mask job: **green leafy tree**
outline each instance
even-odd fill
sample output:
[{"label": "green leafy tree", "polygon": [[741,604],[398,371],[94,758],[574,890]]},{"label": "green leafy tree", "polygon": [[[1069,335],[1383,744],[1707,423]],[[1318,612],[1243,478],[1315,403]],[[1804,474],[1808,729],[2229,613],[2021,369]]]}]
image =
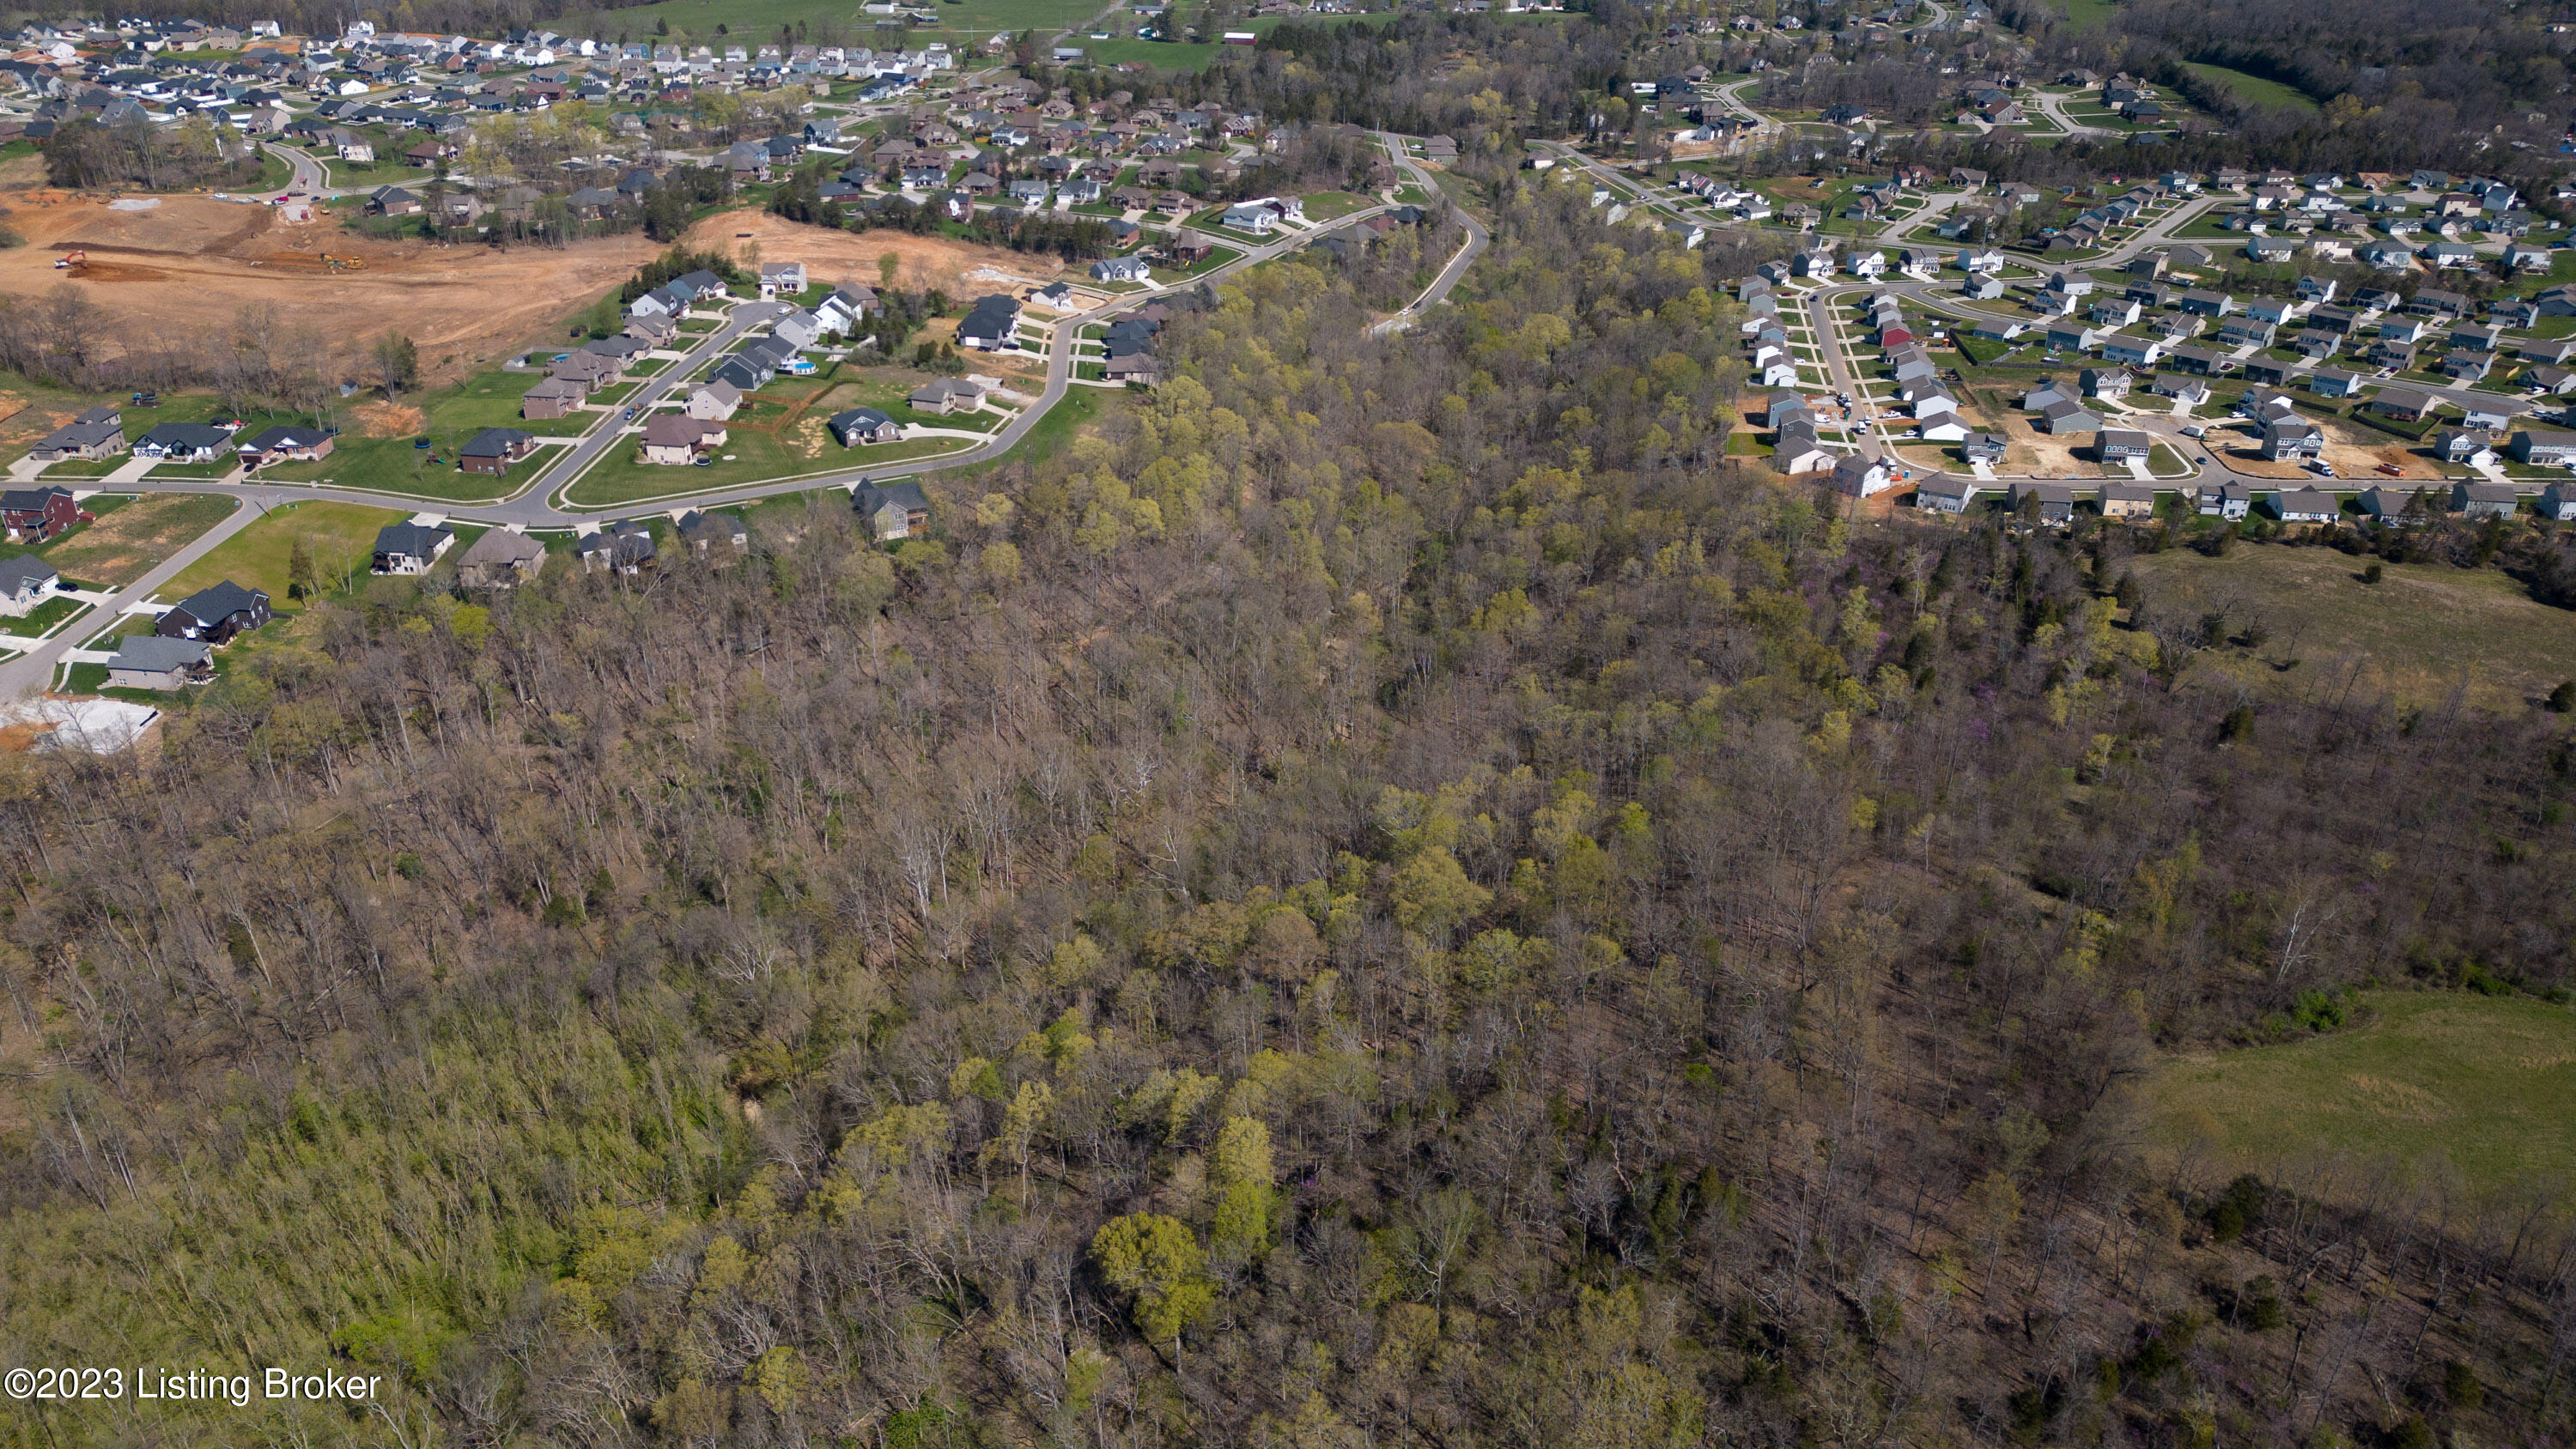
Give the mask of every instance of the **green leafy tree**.
[{"label": "green leafy tree", "polygon": [[419,376],[419,362],[416,344],[407,335],[397,331],[388,331],[375,339],[371,345],[370,355],[377,381],[389,400],[413,387]]},{"label": "green leafy tree", "polygon": [[1171,1345],[1176,1354],[1183,1330],[1207,1317],[1215,1305],[1214,1288],[1204,1271],[1206,1255],[1184,1223],[1167,1215],[1147,1213],[1117,1217],[1099,1229],[1091,1244],[1092,1259],[1106,1284],[1129,1300],[1132,1321],[1150,1343]]}]

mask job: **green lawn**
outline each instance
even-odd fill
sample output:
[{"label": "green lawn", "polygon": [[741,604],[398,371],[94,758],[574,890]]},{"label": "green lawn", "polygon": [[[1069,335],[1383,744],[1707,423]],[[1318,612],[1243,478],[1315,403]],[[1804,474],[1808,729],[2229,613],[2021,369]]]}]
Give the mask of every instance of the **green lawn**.
[{"label": "green lawn", "polygon": [[1311,221],[1320,223],[1331,221],[1376,204],[1375,199],[1337,190],[1307,194],[1303,199],[1306,217]]},{"label": "green lawn", "polygon": [[2319,109],[2317,102],[2296,88],[2244,72],[2210,64],[2188,63],[2188,69],[2203,77],[2221,83],[2248,105],[2313,113]]},{"label": "green lawn", "polygon": [[566,497],[574,506],[604,508],[675,495],[781,479],[850,470],[975,447],[965,439],[925,439],[841,449],[826,433],[815,435],[823,415],[817,410],[794,433],[782,434],[734,429],[707,468],[642,464],[634,448],[614,447],[575,483]]},{"label": "green lawn", "polygon": [[483,501],[507,496],[561,454],[556,447],[542,447],[502,477],[462,472],[456,465],[455,448],[479,429],[448,433],[433,450],[417,449],[409,439],[342,438],[330,456],[319,461],[284,464],[261,470],[256,477],[262,480],[322,483],[451,502]]},{"label": "green lawn", "polygon": [[2564,1167],[2576,1158],[2576,1010],[2525,998],[2442,993],[2373,992],[2363,997],[2364,1024],[2334,1034],[2288,1044],[2177,1060],[2160,1069],[2152,1082],[2153,1135],[2166,1150],[2208,1153],[2221,1174],[2250,1170],[2271,1178],[2303,1163],[2340,1163],[2348,1191],[2360,1173],[2409,1173],[2445,1157],[2472,1189],[2504,1185],[2525,1172]]},{"label": "green lawn", "polygon": [[0,631],[23,637],[40,637],[49,633],[65,621],[89,607],[78,600],[58,595],[47,599],[23,616],[0,619]]},{"label": "green lawn", "polygon": [[408,400],[427,414],[429,435],[444,448],[450,446],[450,434],[460,443],[482,429],[497,427],[516,428],[543,436],[569,436],[581,434],[596,420],[595,415],[578,412],[562,419],[528,420],[520,418],[523,394],[544,378],[541,373],[494,371],[477,376],[441,393],[421,395]]},{"label": "green lawn", "polygon": [[288,568],[294,543],[306,539],[327,587],[335,585],[344,571],[357,578],[366,576],[375,536],[382,527],[407,519],[410,511],[319,500],[277,507],[220,544],[159,590],[160,597],[175,600],[223,580],[267,591],[280,606],[288,598]]}]

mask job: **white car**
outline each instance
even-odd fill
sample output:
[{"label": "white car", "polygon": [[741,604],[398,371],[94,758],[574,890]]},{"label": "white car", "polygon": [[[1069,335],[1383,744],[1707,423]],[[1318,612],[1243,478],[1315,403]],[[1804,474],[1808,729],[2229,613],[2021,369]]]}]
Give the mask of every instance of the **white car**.
[{"label": "white car", "polygon": [[2186,426],[2181,430],[2184,437],[2194,439],[2200,439],[2206,436],[2206,429],[2200,425],[2195,424]]}]

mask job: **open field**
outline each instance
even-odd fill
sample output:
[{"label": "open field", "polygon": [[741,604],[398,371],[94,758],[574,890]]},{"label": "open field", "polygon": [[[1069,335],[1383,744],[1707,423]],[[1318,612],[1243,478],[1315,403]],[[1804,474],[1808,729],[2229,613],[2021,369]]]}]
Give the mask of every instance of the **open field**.
[{"label": "open field", "polygon": [[2358,582],[2364,563],[2331,549],[2239,545],[2224,559],[2180,549],[2136,557],[2129,565],[2146,592],[2146,607],[2198,615],[2224,608],[2234,629],[2259,620],[2271,637],[2254,655],[2232,650],[2201,656],[2260,694],[2281,699],[2389,694],[2404,706],[2438,706],[2463,681],[2468,705],[2517,714],[2576,672],[2576,614],[2534,602],[2519,583],[2495,570],[2464,570],[2441,564],[2384,566],[2384,581],[2374,586]]},{"label": "open field", "polygon": [[175,601],[224,579],[267,591],[280,608],[288,602],[288,569],[295,540],[306,539],[326,588],[335,586],[344,568],[364,576],[372,556],[372,544],[378,529],[411,517],[410,510],[382,509],[329,501],[313,501],[278,507],[218,545],[159,591],[162,598]]},{"label": "open field", "polygon": [[2249,105],[2313,113],[2319,109],[2316,101],[2294,87],[2221,66],[2201,63],[2188,63],[2188,69],[2205,78],[2219,82],[2230,90],[2243,102]]},{"label": "open field", "polygon": [[[187,196],[169,196],[147,211],[110,211],[103,202],[58,192],[36,192],[11,207],[11,225],[27,236],[30,245],[0,252],[0,295],[39,297],[68,284],[105,311],[103,335],[165,338],[224,332],[247,309],[267,310],[280,336],[306,331],[355,358],[365,337],[362,319],[397,319],[418,344],[423,370],[435,377],[452,377],[488,366],[562,314],[614,287],[660,248],[639,235],[583,242],[564,249],[456,247],[364,239],[321,224],[289,227],[268,208]],[[319,260],[324,251],[364,259],[365,271],[333,273]],[[53,260],[72,248],[86,251],[88,263],[67,273],[53,270]]]},{"label": "open field", "polygon": [[161,493],[145,495],[39,551],[66,578],[106,586],[122,586],[142,576],[155,565],[227,518],[239,504],[222,495]]},{"label": "open field", "polygon": [[2471,1187],[2504,1186],[2527,1172],[2564,1169],[2576,1159],[2576,1010],[2527,998],[2441,993],[2374,992],[2363,997],[2364,1023],[2328,1037],[2171,1061],[2151,1081],[2152,1137],[2162,1151],[2194,1161],[2214,1181],[2247,1170],[2273,1180],[2339,1181],[2353,1194],[2365,1177],[2417,1175],[2443,1159]]}]

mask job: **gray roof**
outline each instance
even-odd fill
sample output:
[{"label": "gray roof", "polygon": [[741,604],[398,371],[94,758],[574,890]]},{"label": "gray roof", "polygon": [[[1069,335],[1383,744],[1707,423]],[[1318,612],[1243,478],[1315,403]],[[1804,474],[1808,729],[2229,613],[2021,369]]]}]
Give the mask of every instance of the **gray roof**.
[{"label": "gray roof", "polygon": [[198,592],[175,606],[202,623],[211,624],[220,622],[235,613],[255,609],[267,597],[261,592],[248,589],[229,580],[225,580]]},{"label": "gray roof", "polygon": [[373,548],[376,554],[427,558],[447,539],[453,536],[452,530],[441,526],[429,526],[406,522],[386,526],[379,531]]},{"label": "gray roof", "polygon": [[14,595],[22,591],[27,582],[32,581],[40,588],[51,587],[59,578],[58,572],[43,560],[30,555],[20,555],[0,562],[0,594]]},{"label": "gray roof", "polygon": [[209,643],[148,634],[125,635],[109,663],[109,668],[161,672],[185,667],[207,665],[211,659],[211,647]]},{"label": "gray roof", "polygon": [[525,535],[505,528],[493,528],[482,535],[459,557],[462,564],[512,563],[541,556],[544,551],[543,546]]}]

